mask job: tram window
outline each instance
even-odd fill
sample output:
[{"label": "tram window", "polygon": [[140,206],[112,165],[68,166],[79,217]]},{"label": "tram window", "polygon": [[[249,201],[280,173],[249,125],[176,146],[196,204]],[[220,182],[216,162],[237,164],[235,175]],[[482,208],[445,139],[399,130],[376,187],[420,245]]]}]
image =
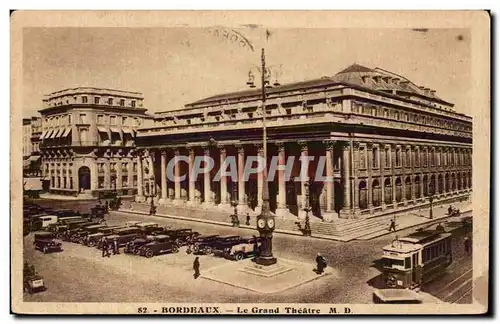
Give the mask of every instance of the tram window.
[{"label": "tram window", "polygon": [[394,266],[403,266],[404,264],[403,260],[400,260],[388,258],[382,258],[382,262],[385,267],[387,267],[391,268]]},{"label": "tram window", "polygon": [[405,260],[405,269],[407,269],[411,268],[411,259],[410,257],[406,257]]}]

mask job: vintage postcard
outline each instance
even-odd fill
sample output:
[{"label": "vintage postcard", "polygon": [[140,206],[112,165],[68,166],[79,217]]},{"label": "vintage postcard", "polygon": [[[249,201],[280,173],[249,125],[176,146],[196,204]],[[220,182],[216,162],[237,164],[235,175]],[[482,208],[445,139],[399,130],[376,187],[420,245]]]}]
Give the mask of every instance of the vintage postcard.
[{"label": "vintage postcard", "polygon": [[11,311],[16,314],[256,315],[483,314],[489,311],[490,17],[486,11],[244,11],[16,11],[11,16],[11,172]]}]

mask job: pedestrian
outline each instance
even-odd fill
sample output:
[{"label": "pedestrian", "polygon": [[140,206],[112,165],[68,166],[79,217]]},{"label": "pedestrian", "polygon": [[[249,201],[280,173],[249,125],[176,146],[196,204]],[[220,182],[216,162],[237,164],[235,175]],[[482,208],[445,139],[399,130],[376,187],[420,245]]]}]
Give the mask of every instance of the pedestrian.
[{"label": "pedestrian", "polygon": [[394,231],[395,233],[396,229],[396,223],[394,218],[392,218],[390,222],[389,231],[389,232]]},{"label": "pedestrian", "polygon": [[251,219],[249,214],[247,211],[246,220],[246,225],[248,225],[249,227],[250,223],[250,219]]},{"label": "pedestrian", "polygon": [[436,228],[436,231],[443,233],[445,232],[445,230],[441,223],[440,222]]},{"label": "pedestrian", "polygon": [[464,247],[465,251],[468,256],[471,254],[471,245],[472,243],[470,238],[469,235],[466,235],[464,238]]},{"label": "pedestrian", "polygon": [[327,262],[325,258],[319,252],[317,253],[316,262],[317,265],[316,270],[317,274],[322,274],[324,270],[324,269],[327,265]]},{"label": "pedestrian", "polygon": [[449,205],[448,210],[448,214],[451,215],[452,215],[453,209],[451,205]]},{"label": "pedestrian", "polygon": [[104,236],[101,241],[102,253],[102,257],[108,256],[108,243],[106,238]]},{"label": "pedestrian", "polygon": [[114,238],[113,241],[113,254],[120,254],[119,250],[119,246],[116,238]]},{"label": "pedestrian", "polygon": [[193,263],[194,277],[194,279],[197,279],[200,275],[200,266],[199,257],[196,257]]}]

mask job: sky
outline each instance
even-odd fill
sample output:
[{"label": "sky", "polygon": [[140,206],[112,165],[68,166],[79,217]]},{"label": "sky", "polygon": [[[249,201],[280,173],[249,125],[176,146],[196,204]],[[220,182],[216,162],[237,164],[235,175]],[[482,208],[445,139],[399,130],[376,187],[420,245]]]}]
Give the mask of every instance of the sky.
[{"label": "sky", "polygon": [[[89,86],[142,92],[145,98],[144,105],[150,113],[181,109],[184,105],[213,95],[245,89],[249,69],[254,65],[260,65],[260,49],[265,46],[267,65],[280,66],[281,84],[333,75],[354,63],[372,68],[379,67],[404,76],[416,84],[435,89],[438,97],[455,104],[456,112],[472,115],[472,101],[469,95],[471,84],[471,55],[470,36],[467,29],[326,29],[312,28],[290,29],[271,29],[266,40],[266,29],[250,25],[236,30],[221,27],[203,28],[180,27],[152,28],[25,28],[23,32],[23,118],[37,115],[42,106],[43,95],[66,88]],[[227,31],[228,38],[222,35]]]}]

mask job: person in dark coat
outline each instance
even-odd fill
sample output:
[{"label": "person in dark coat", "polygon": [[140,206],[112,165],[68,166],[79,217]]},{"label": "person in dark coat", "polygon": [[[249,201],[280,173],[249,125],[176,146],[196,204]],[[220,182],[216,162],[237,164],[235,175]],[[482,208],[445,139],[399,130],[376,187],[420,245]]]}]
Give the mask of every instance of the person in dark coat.
[{"label": "person in dark coat", "polygon": [[250,221],[251,219],[249,213],[247,213],[246,218],[246,225],[250,225]]},{"label": "person in dark coat", "polygon": [[196,257],[193,263],[194,277],[194,279],[197,279],[200,275],[200,266],[199,257]]},{"label": "person in dark coat", "polygon": [[113,241],[113,254],[115,254],[115,255],[120,253],[119,250],[119,246],[116,238],[114,238]]},{"label": "person in dark coat", "polygon": [[317,254],[316,261],[317,266],[316,269],[317,274],[322,274],[324,270],[324,269],[327,265],[326,259],[318,252]]},{"label": "person in dark coat", "polygon": [[108,256],[109,257],[110,257],[109,248],[109,244],[106,238],[104,237],[102,240],[102,257]]},{"label": "person in dark coat", "polygon": [[395,220],[393,217],[390,222],[389,231],[389,232],[394,231],[395,233],[396,229],[396,225]]},{"label": "person in dark coat", "polygon": [[464,248],[467,255],[470,255],[471,253],[471,247],[472,243],[470,238],[469,235],[466,235],[464,238]]},{"label": "person in dark coat", "polygon": [[445,232],[445,230],[441,223],[439,223],[436,228],[436,231],[443,233]]},{"label": "person in dark coat", "polygon": [[453,209],[451,205],[449,205],[448,209],[448,213],[450,216],[453,212]]}]

